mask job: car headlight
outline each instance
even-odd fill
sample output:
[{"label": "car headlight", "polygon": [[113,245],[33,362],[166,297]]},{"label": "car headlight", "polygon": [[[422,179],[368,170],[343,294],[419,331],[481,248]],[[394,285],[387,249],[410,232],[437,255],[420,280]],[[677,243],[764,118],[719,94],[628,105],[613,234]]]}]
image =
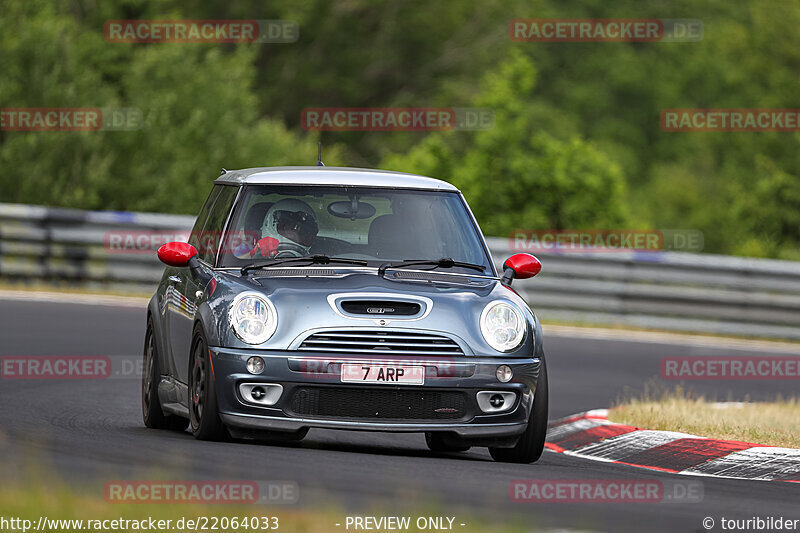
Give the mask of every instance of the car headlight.
[{"label": "car headlight", "polygon": [[229,322],[235,334],[246,343],[255,345],[264,343],[272,336],[277,327],[277,313],[274,306],[265,296],[252,292],[239,294],[235,297],[229,311]]},{"label": "car headlight", "polygon": [[494,301],[485,306],[481,314],[480,323],[481,333],[488,344],[494,349],[501,352],[507,352],[515,349],[520,345],[524,337],[527,326],[523,316],[516,307],[503,301]]}]

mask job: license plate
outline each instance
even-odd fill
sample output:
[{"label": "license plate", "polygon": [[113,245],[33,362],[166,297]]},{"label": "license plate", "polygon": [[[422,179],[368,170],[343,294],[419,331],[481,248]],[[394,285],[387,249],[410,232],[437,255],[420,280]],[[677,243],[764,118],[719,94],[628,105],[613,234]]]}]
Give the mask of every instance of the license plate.
[{"label": "license plate", "polygon": [[420,385],[424,384],[424,380],[425,368],[420,366],[388,365],[365,364],[355,363],[347,363],[342,365],[341,374],[341,381],[355,383],[376,383],[399,384],[409,384]]}]

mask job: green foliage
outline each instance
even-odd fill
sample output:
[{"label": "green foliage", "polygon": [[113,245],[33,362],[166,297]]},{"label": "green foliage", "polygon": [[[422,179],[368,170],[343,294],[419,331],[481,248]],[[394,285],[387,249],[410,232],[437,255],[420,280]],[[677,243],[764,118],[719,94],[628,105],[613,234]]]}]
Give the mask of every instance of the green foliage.
[{"label": "green foliage", "polygon": [[[1,201],[36,203],[87,208],[195,213],[208,193],[220,167],[235,168],[289,164],[314,164],[317,152],[313,140],[288,131],[280,121],[262,117],[253,87],[255,46],[243,46],[226,52],[214,45],[167,44],[156,46],[108,45],[100,33],[84,29],[69,15],[55,14],[46,2],[11,3],[17,10],[0,20],[3,72],[7,74],[0,83],[0,100],[8,107],[87,107],[136,108],[143,112],[144,123],[135,131],[57,132],[3,132],[0,145],[0,164],[7,170],[0,180]],[[329,164],[341,162],[341,149],[327,146],[325,156]]]},{"label": "green foliage", "polygon": [[[661,131],[658,115],[667,108],[798,108],[797,73],[800,69],[800,7],[792,3],[711,0],[701,3],[683,0],[666,3],[623,0],[611,4],[590,0],[492,0],[434,3],[421,0],[316,0],[309,2],[238,0],[122,0],[118,2],[5,0],[0,18],[0,107],[124,107],[141,109],[146,121],[140,130],[73,133],[0,132],[0,200],[87,208],[195,212],[220,168],[314,163],[317,139],[324,141],[326,163],[415,171],[451,181],[463,189],[486,233],[502,235],[515,228],[549,227],[699,229],[705,233],[705,251],[800,259],[800,177],[797,136],[789,133],[678,133]],[[101,28],[108,19],[283,19],[298,22],[301,35],[297,43],[258,45],[200,44],[115,44],[106,42]],[[476,132],[304,132],[299,123],[303,108],[338,106],[486,107],[495,111],[495,128]],[[521,43],[510,41],[507,30],[511,18],[694,18],[704,22],[704,40],[687,43]]]},{"label": "green foliage", "polygon": [[738,207],[744,226],[749,230],[730,244],[735,252],[742,255],[773,256],[800,261],[800,178],[796,175],[792,175],[780,169],[775,163],[764,156],[757,156],[756,161],[757,172],[750,193],[743,196],[743,200]]},{"label": "green foliage", "polygon": [[517,51],[485,77],[482,91],[474,101],[475,106],[492,108],[495,112],[496,126],[483,132],[437,133],[430,135],[406,155],[391,155],[383,163],[384,167],[402,169],[443,178],[457,185],[472,202],[472,207],[484,231],[492,235],[504,235],[516,229],[547,228],[617,228],[626,225],[625,184],[618,166],[597,150],[577,137],[562,141],[539,129],[534,113],[519,102],[516,95],[529,94],[534,90],[536,71],[530,60]]}]

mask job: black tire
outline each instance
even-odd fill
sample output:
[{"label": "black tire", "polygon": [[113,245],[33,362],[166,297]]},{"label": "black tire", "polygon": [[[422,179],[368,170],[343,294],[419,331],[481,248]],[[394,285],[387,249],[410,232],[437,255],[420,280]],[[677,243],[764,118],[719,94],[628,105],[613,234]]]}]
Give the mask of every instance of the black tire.
[{"label": "black tire", "polygon": [[158,394],[159,360],[154,334],[152,319],[148,318],[144,347],[142,381],[142,407],[143,421],[146,427],[157,429],[167,429],[179,431],[185,431],[188,425],[188,420],[176,415],[168,415],[163,412]]},{"label": "black tire", "polygon": [[546,436],[548,413],[548,383],[546,367],[543,358],[542,361],[541,371],[527,428],[513,448],[489,448],[489,452],[495,461],[502,462],[527,464],[535,462],[542,456]]},{"label": "black tire", "polygon": [[214,441],[227,440],[229,436],[227,429],[219,417],[213,374],[208,347],[202,329],[198,326],[194,330],[189,363],[188,396],[191,429],[195,439]]},{"label": "black tire", "polygon": [[431,451],[439,453],[456,452],[465,452],[467,451],[472,447],[467,445],[459,446],[453,446],[446,443],[442,434],[437,432],[425,432],[425,440],[428,447]]}]

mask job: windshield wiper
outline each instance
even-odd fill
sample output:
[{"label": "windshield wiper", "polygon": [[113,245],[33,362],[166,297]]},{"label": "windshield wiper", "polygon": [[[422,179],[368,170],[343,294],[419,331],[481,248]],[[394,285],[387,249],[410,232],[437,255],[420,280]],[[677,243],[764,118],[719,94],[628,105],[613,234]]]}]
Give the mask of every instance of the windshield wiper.
[{"label": "windshield wiper", "polygon": [[286,264],[300,262],[310,262],[310,264],[319,264],[326,265],[332,263],[347,264],[363,266],[367,266],[368,262],[365,260],[352,259],[348,258],[330,257],[326,255],[317,254],[315,255],[296,257],[275,259],[270,261],[250,264],[241,268],[241,274],[246,275],[248,271]]},{"label": "windshield wiper", "polygon": [[481,265],[457,261],[450,258],[443,258],[436,260],[411,260],[395,263],[385,263],[380,266],[378,270],[378,275],[383,277],[387,269],[401,268],[415,266],[432,266],[435,268],[446,268],[461,267],[484,272],[486,267]]}]

